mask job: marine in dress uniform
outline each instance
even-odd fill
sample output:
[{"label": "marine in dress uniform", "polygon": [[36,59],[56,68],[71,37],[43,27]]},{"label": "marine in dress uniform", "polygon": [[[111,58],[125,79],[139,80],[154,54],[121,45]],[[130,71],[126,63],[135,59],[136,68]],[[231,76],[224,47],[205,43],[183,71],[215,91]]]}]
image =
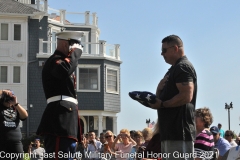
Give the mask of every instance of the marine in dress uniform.
[{"label": "marine in dress uniform", "polygon": [[81,32],[61,32],[56,34],[58,37],[58,45],[56,50],[53,55],[48,58],[44,65],[42,72],[42,82],[45,95],[47,102],[47,106],[44,112],[39,126],[36,134],[44,136],[44,143],[46,152],[45,159],[71,159],[76,147],[76,142],[80,140],[80,120],[78,114],[78,102],[76,98],[76,84],[74,72],[78,64],[78,61],[82,53],[82,47],[80,39],[84,34]]}]

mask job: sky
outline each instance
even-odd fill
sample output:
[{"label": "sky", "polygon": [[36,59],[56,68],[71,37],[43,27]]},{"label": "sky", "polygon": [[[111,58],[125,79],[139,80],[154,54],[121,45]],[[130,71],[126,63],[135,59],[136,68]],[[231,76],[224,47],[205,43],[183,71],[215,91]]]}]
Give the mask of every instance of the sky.
[{"label": "sky", "polygon": [[230,110],[230,129],[234,131],[238,134],[240,131],[240,67],[240,1],[232,0],[225,1],[221,0],[213,0],[209,1],[205,0],[186,0],[182,1],[178,0],[100,0],[52,0],[48,1],[49,7],[56,9],[64,9],[70,12],[81,12],[90,11],[91,13],[96,12],[98,17],[98,26],[100,29],[100,40],[104,40],[111,44],[120,44],[121,60],[122,61],[121,68],[121,112],[117,114],[118,118],[118,130],[125,128],[132,130],[143,130],[146,126],[146,119],[150,119],[155,122],[157,118],[157,111],[144,107],[129,97],[128,93],[132,91],[147,91],[155,93],[158,84],[170,66],[166,63],[161,55],[161,40],[168,35],[175,34],[181,37],[183,41],[185,53],[188,58],[193,64],[197,73],[198,81],[198,88],[196,108],[209,107],[212,112],[214,118],[213,125],[217,126],[218,123],[222,123],[222,129],[226,130],[229,128],[228,123],[228,112],[225,108],[225,103],[233,102],[233,109]]}]

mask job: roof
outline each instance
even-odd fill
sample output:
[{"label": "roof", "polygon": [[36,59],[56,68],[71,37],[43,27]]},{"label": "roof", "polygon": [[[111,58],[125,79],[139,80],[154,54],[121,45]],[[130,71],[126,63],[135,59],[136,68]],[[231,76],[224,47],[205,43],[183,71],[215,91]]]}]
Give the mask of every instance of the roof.
[{"label": "roof", "polygon": [[[53,18],[49,18],[55,20],[60,22],[60,16],[57,16]],[[65,20],[65,24],[72,24],[67,20]]]},{"label": "roof", "polygon": [[35,12],[42,12],[36,9],[26,5],[26,4],[21,3],[14,0],[0,0],[0,13],[5,13],[22,14],[33,14]]}]

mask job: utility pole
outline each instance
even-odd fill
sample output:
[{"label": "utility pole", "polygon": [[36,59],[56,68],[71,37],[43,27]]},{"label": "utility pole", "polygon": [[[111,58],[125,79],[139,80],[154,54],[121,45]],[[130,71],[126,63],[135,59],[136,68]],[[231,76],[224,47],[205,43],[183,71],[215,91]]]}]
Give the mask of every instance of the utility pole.
[{"label": "utility pole", "polygon": [[232,102],[228,105],[229,104],[225,103],[225,109],[228,110],[228,117],[229,129],[230,131],[230,109],[233,109],[233,105]]}]

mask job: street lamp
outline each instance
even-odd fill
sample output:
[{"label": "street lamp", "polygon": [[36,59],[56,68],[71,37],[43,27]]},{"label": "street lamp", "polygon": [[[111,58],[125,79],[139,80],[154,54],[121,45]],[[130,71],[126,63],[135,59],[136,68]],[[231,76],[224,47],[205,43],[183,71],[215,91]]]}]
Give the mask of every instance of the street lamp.
[{"label": "street lamp", "polygon": [[150,117],[148,121],[146,118],[146,122],[148,128],[149,127],[150,119]]},{"label": "street lamp", "polygon": [[234,108],[233,107],[232,101],[229,105],[226,103],[225,104],[225,109],[228,110],[228,117],[229,127],[229,131],[230,129],[230,108]]}]

